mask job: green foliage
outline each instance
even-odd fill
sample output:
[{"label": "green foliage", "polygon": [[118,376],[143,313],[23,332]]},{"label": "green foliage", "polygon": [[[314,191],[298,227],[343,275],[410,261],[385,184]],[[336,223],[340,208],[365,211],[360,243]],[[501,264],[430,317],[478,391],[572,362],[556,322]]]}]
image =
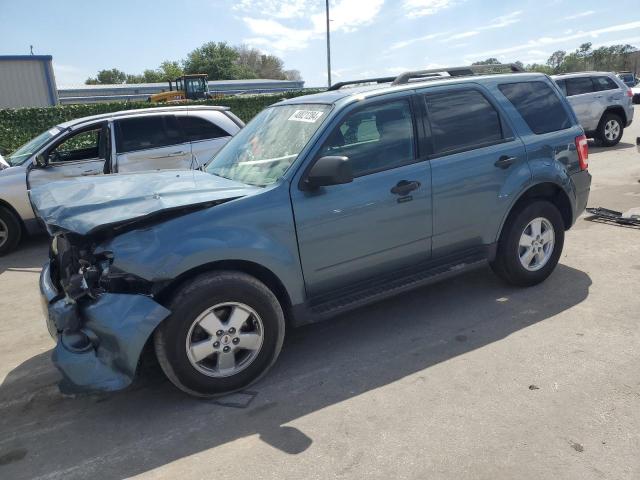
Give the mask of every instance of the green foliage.
[{"label": "green foliage", "polygon": [[99,71],[96,78],[90,78],[85,81],[86,84],[120,84],[125,83],[127,79],[127,75],[126,73],[115,68],[111,68],[113,69]]},{"label": "green foliage", "polygon": [[[49,107],[13,109],[0,109],[0,143],[7,151],[13,151],[32,138],[52,127],[63,122],[87,116],[132,109],[149,108],[166,106],[166,104],[154,104],[146,102],[113,102],[107,103],[64,105]],[[299,91],[267,95],[235,96],[203,101],[184,103],[190,105],[220,105],[230,107],[233,113],[246,122],[266,107],[283,99],[314,93],[313,91]]]},{"label": "green foliage", "polygon": [[624,45],[615,45],[599,47],[598,49],[592,51],[592,44],[588,42],[580,45],[578,49],[568,54],[564,51],[560,50],[553,53],[549,58],[547,62],[548,71],[543,73],[564,73],[589,70],[604,71],[617,71],[633,69],[633,65],[630,65],[630,61],[629,54],[638,50],[633,46],[628,44]]},{"label": "green foliage", "polygon": [[231,46],[224,42],[208,42],[188,53],[187,58],[181,62],[165,60],[157,69],[147,69],[141,74],[127,74],[117,69],[101,70],[96,77],[87,79],[85,84],[99,84],[122,83],[132,84],[141,83],[158,83],[176,79],[185,73],[191,74],[204,73],[209,74],[209,80],[245,79],[262,78],[288,80],[302,80],[299,70],[284,70],[284,62],[277,56],[264,54],[258,50],[245,45]]},{"label": "green foliage", "polygon": [[501,62],[496,58],[492,58],[494,57],[481,61],[477,61],[472,63],[472,65],[488,65],[501,64]]},{"label": "green foliage", "polygon": [[185,73],[190,74],[204,73],[208,74],[210,80],[243,79],[252,78],[256,78],[250,69],[238,64],[239,54],[237,50],[225,42],[208,42],[188,54],[184,62],[184,69]]}]

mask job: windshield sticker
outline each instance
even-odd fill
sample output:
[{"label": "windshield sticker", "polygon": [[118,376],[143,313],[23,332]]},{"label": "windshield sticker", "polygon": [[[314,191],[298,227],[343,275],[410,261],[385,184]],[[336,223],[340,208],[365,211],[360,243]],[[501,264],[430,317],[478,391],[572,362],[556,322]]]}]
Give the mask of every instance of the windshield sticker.
[{"label": "windshield sticker", "polygon": [[297,110],[287,119],[290,121],[297,121],[310,123],[314,123],[322,116],[324,112],[320,111],[302,110]]}]

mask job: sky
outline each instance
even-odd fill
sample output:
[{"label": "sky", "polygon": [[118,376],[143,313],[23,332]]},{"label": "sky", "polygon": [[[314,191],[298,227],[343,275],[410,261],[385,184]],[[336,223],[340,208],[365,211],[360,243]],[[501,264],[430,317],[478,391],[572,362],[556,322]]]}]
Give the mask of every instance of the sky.
[{"label": "sky", "polygon": [[[325,0],[111,0],[98,2],[94,0],[0,0],[0,55],[28,54],[30,45],[34,45],[34,53],[52,55],[58,87],[80,84],[101,69],[114,67],[129,73],[140,73],[147,68],[156,68],[163,60],[181,60],[190,51],[208,41],[225,41],[233,45],[246,44],[283,58],[286,69],[299,69],[308,88],[327,84]],[[557,49],[572,51],[585,42],[592,42],[594,47],[627,42],[640,48],[640,10],[638,0],[618,0],[614,3],[595,0],[331,0],[331,40],[333,81],[392,75],[408,70],[462,65],[493,56],[504,62],[543,63]]]}]

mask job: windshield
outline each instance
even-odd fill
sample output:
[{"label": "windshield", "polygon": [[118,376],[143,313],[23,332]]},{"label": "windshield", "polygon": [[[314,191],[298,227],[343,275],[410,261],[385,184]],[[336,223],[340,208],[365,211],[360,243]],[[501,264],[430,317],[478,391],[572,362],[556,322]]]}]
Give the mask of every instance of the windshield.
[{"label": "windshield", "polygon": [[278,180],[288,169],[326,118],[331,106],[319,104],[273,106],[262,111],[222,148],[205,169],[208,173],[251,185],[266,186]]},{"label": "windshield", "polygon": [[15,166],[22,165],[22,164],[51,139],[59,134],[61,130],[57,127],[53,127],[53,128],[39,135],[23,145],[10,155],[6,159],[10,166]]}]

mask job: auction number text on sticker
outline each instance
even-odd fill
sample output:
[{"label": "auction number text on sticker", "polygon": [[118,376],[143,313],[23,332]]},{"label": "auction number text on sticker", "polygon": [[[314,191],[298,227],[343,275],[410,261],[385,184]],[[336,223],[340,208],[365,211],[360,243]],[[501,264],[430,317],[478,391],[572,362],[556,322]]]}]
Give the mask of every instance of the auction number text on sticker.
[{"label": "auction number text on sticker", "polygon": [[302,110],[296,110],[289,118],[288,120],[293,121],[298,121],[310,123],[314,123],[322,116],[324,112],[320,111]]}]

